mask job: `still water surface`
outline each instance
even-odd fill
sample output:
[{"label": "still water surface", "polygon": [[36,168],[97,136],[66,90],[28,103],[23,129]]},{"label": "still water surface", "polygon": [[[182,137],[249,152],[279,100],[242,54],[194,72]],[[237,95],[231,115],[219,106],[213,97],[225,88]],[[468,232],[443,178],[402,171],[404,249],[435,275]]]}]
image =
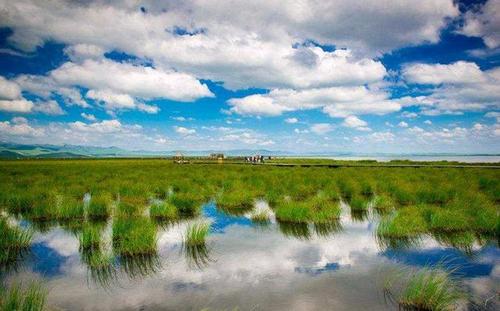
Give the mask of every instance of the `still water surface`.
[{"label": "still water surface", "polygon": [[[377,220],[376,215],[357,215],[353,218],[345,207],[340,223],[330,226],[294,226],[278,223],[272,218],[268,225],[256,225],[246,216],[230,216],[218,210],[214,204],[208,203],[203,210],[204,216],[213,222],[207,249],[189,250],[183,247],[182,241],[187,223],[183,222],[163,227],[158,234],[158,256],[127,263],[117,261],[116,270],[105,276],[93,274],[81,260],[78,239],[70,232],[59,227],[37,233],[31,251],[17,271],[3,276],[8,279],[30,278],[34,276],[43,278],[49,290],[48,304],[56,309],[71,310],[198,310],[206,308],[212,310],[341,310],[387,310],[398,308],[384,299],[383,282],[390,269],[398,265],[417,267],[441,263],[457,267],[456,276],[462,279],[472,294],[483,301],[500,290],[500,250],[495,244],[475,245],[470,253],[439,243],[431,237],[423,237],[417,244],[410,247],[395,249],[381,245],[374,236]],[[486,304],[485,309],[496,310],[498,301],[494,297]],[[258,202],[258,208],[268,208],[264,202]],[[110,228],[103,238],[110,240]]]}]

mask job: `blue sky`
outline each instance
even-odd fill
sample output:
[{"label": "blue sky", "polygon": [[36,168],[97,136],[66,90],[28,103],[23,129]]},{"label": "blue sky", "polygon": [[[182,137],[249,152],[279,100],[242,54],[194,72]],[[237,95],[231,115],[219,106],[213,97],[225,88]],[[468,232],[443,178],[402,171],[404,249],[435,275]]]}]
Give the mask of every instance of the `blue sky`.
[{"label": "blue sky", "polygon": [[238,1],[205,2],[201,1],[94,1],[84,5],[77,2],[58,1],[0,0],[0,140],[5,142],[89,145],[151,150],[263,149],[299,152],[429,152],[500,153],[500,0],[454,2],[449,0],[397,1],[393,0],[369,1],[354,7],[350,1]]}]

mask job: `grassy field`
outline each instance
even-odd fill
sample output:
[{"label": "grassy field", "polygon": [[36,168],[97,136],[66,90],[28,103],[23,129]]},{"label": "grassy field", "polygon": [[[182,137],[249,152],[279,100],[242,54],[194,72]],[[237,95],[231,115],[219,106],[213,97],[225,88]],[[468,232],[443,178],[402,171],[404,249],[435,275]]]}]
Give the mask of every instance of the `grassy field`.
[{"label": "grassy field", "polygon": [[[98,234],[87,227],[113,217],[115,221],[113,228],[113,245],[118,253],[127,256],[153,252],[155,245],[155,224],[198,216],[203,204],[213,200],[226,213],[241,215],[252,210],[255,200],[262,199],[268,202],[280,223],[312,224],[332,223],[339,219],[341,200],[350,206],[352,217],[364,217],[370,206],[383,217],[376,232],[381,241],[389,239],[410,239],[421,234],[445,235],[471,235],[479,238],[499,235],[500,170],[477,167],[466,168],[402,167],[281,167],[254,165],[175,164],[170,161],[158,159],[121,159],[101,160],[50,160],[0,161],[0,207],[6,215],[30,221],[40,228],[60,223],[82,233],[80,239],[84,248],[98,242],[93,240]],[[20,250],[27,239],[22,231],[2,225],[13,233],[4,236],[2,243],[11,245],[8,257]],[[266,219],[269,215],[256,215],[254,210],[252,218],[257,223]],[[300,163],[306,163],[304,159],[294,159]],[[140,240],[134,236],[149,238]]]},{"label": "grassy field", "polygon": [[[272,167],[253,165],[177,165],[165,160],[60,160],[0,161],[0,206],[6,213],[35,222],[69,222],[74,220],[91,222],[114,217],[122,219],[144,217],[148,215],[155,220],[175,219],[199,215],[202,204],[212,200],[224,211],[237,214],[250,210],[255,199],[264,199],[274,208],[278,219],[289,222],[325,222],[339,217],[339,199],[348,203],[352,210],[363,211],[371,204],[385,216],[379,229],[381,235],[402,237],[419,232],[445,232],[472,231],[478,233],[493,234],[498,232],[498,204],[500,200],[500,171],[486,168],[406,168],[368,167],[364,168],[346,167],[334,168],[312,167]],[[90,195],[90,201],[83,200],[85,194]]]}]

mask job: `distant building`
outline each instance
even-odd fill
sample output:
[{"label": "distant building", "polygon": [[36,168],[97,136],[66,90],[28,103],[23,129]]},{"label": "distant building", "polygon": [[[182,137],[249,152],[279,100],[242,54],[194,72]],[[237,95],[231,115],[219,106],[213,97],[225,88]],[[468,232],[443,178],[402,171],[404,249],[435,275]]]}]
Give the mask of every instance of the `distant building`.
[{"label": "distant building", "polygon": [[225,157],[226,156],[222,153],[212,153],[211,155],[210,153],[210,158],[216,160],[220,159],[224,159]]},{"label": "distant building", "polygon": [[178,164],[182,164],[189,163],[189,160],[185,159],[184,155],[180,152],[177,152],[175,156],[173,158],[174,163]]}]

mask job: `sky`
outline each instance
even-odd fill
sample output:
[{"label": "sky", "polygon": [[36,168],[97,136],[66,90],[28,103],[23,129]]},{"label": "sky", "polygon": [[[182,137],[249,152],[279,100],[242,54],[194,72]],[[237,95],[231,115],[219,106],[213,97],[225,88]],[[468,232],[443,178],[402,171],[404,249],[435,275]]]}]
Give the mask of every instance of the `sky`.
[{"label": "sky", "polygon": [[300,153],[329,153],[346,152],[369,153],[500,153],[500,0],[474,1],[430,0],[370,0],[355,2],[348,0],[325,1],[223,0],[120,1],[0,0],[0,141],[27,144],[66,144],[107,147],[114,146],[131,150],[207,150],[262,149]]}]

